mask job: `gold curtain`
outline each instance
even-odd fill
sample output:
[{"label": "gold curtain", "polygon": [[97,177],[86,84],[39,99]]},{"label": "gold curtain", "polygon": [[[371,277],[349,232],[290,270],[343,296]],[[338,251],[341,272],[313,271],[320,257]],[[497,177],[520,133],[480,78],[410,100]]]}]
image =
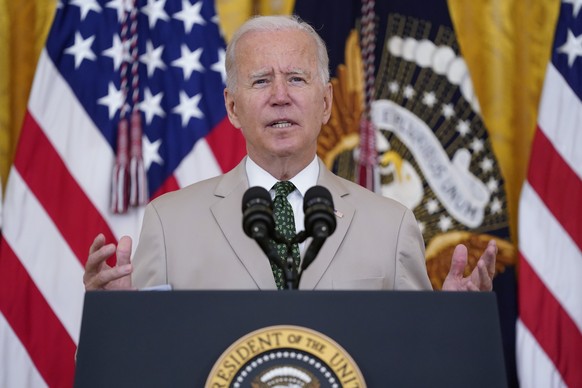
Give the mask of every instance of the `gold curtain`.
[{"label": "gold curtain", "polygon": [[451,15],[463,55],[467,63],[481,107],[483,119],[489,130],[491,142],[505,180],[508,203],[512,238],[517,240],[517,219],[519,195],[526,175],[531,142],[536,125],[539,100],[547,63],[549,59],[560,4],[560,0],[448,0]]},{"label": "gold curtain", "polygon": [[229,41],[236,29],[249,18],[254,15],[264,15],[291,14],[293,10],[295,1],[293,0],[216,0],[216,9],[221,22],[221,27],[227,41]]},{"label": "gold curtain", "polygon": [[0,177],[4,188],[13,158],[24,115],[37,61],[43,46],[54,15],[57,0],[28,0],[24,1],[6,0],[0,0]]}]

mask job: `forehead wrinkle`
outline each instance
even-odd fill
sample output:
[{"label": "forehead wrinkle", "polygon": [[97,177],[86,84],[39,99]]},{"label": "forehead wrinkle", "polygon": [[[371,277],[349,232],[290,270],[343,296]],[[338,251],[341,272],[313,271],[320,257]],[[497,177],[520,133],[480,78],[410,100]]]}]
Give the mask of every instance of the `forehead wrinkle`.
[{"label": "forehead wrinkle", "polygon": [[302,68],[293,68],[285,73],[288,75],[301,75],[308,76],[312,73],[310,71]]},{"label": "forehead wrinkle", "polygon": [[[265,69],[263,70],[254,71],[249,74],[251,79],[259,78],[267,76],[271,76],[279,72],[269,69]],[[310,76],[311,72],[302,68],[293,68],[286,71],[281,71],[281,73],[287,76],[292,75],[297,75]]]},{"label": "forehead wrinkle", "polygon": [[260,69],[262,70],[254,71],[253,71],[249,74],[250,78],[258,78],[273,74],[273,70],[269,69]]}]

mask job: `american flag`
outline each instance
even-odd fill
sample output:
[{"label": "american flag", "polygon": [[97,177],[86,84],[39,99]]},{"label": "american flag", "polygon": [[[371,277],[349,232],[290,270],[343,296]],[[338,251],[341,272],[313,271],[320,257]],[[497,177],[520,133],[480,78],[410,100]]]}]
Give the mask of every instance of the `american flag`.
[{"label": "american flag", "polygon": [[[123,235],[131,235],[136,242],[141,225],[142,208],[132,208],[125,214],[114,214],[110,211],[112,171],[116,158],[117,126],[123,111],[139,110],[143,125],[142,148],[150,198],[228,170],[238,163],[245,152],[241,134],[227,121],[222,94],[225,79],[224,60],[225,48],[212,0],[138,0],[72,0],[58,3],[52,28],[39,60],[17,151],[6,189],[0,246],[0,387],[71,387],[74,375],[74,355],[79,336],[84,294],[82,279],[89,246],[98,233],[103,232],[111,243]],[[122,69],[132,69],[132,62],[136,64],[133,77]],[[131,50],[131,40],[135,35],[136,51]],[[128,33],[133,25],[138,34]]]},{"label": "american flag", "polygon": [[547,68],[539,112],[538,123],[532,146],[528,176],[522,190],[519,214],[519,316],[517,332],[518,373],[521,387],[582,387],[582,129],[582,1],[562,0],[550,62]]}]

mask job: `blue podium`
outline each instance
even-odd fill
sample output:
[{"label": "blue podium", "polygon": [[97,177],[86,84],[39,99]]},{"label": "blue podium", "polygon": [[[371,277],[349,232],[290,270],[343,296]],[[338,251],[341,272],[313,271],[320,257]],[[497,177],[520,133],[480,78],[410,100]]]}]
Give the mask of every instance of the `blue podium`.
[{"label": "blue podium", "polygon": [[86,293],[77,358],[75,387],[267,387],[279,382],[301,386],[342,387],[507,387],[495,294],[487,293],[358,291],[150,291],[110,292],[102,291]]}]

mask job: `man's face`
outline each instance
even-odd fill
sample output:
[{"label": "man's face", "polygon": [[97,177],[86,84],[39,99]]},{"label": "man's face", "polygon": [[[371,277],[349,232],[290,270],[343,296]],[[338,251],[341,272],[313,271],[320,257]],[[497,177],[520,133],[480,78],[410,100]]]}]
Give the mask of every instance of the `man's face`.
[{"label": "man's face", "polygon": [[306,165],[312,160],[316,153],[317,137],[322,126],[329,118],[331,110],[332,92],[330,83],[324,84],[320,78],[317,65],[316,47],[314,39],[304,31],[290,29],[272,32],[262,31],[249,32],[242,36],[237,45],[235,54],[236,66],[236,83],[234,92],[225,91],[225,102],[229,118],[234,126],[241,129],[245,137],[249,156],[260,165],[281,158],[287,158],[291,156]]}]

